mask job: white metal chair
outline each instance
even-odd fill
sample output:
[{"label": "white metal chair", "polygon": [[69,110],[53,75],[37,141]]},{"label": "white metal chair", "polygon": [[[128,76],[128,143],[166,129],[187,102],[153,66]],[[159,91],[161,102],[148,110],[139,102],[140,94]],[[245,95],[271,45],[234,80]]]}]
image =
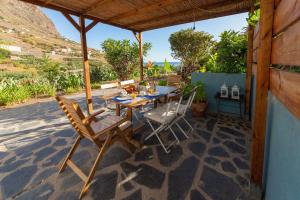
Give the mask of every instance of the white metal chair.
[{"label": "white metal chair", "polygon": [[[189,97],[186,103],[184,104],[180,104],[179,106],[179,102],[175,102],[173,101],[162,106],[162,109],[164,109],[168,106],[169,106],[168,104],[170,104],[170,111],[171,110],[175,111],[174,110],[178,109],[178,113],[176,119],[174,119],[170,125],[171,127],[174,125],[176,125],[186,138],[188,138],[188,134],[193,131],[193,128],[191,124],[185,119],[187,110],[190,108],[193,101],[195,97],[196,93],[196,88],[194,88],[191,92]],[[179,121],[182,120],[189,126],[189,129],[186,131],[179,125]]]},{"label": "white metal chair", "polygon": [[[173,110],[171,108],[172,104],[170,102],[163,110],[162,107],[158,107],[145,113],[144,116],[146,120],[150,126],[153,131],[152,133],[145,138],[145,141],[152,137],[152,136],[156,136],[163,149],[164,149],[166,153],[169,153],[169,148],[175,144],[175,143],[179,144],[179,140],[172,128],[171,124],[177,117],[180,106],[181,105],[182,97],[181,97],[177,105],[177,109]],[[172,142],[167,147],[163,142],[160,133],[165,130],[170,130],[175,139],[176,140]],[[155,129],[151,121],[160,124],[158,128]]]}]

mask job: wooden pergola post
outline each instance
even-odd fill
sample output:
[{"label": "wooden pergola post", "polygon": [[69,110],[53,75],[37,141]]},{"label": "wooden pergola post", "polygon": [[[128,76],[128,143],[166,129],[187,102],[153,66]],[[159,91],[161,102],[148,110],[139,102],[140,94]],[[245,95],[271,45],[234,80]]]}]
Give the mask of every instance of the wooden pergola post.
[{"label": "wooden pergola post", "polygon": [[140,80],[143,80],[144,76],[143,78],[143,51],[142,38],[142,34],[141,32],[135,33],[137,32],[133,32],[134,35],[138,42],[139,48],[139,53],[140,69]]},{"label": "wooden pergola post", "polygon": [[[248,45],[247,56],[247,60],[246,79],[246,87],[245,92],[246,96],[245,101],[245,110],[248,115],[250,112],[250,104],[251,88],[252,74],[253,56],[253,43],[254,31],[254,27],[251,25],[249,25],[248,28]],[[250,11],[251,12],[255,11],[254,10],[254,5],[253,5]]]},{"label": "wooden pergola post", "polygon": [[269,68],[271,64],[272,33],[273,26],[274,4],[274,0],[265,0],[260,3],[261,14],[259,24],[260,29],[259,32],[259,48],[257,69],[256,86],[256,100],[253,131],[252,154],[252,159],[251,178],[253,182],[260,186],[262,185],[263,170],[264,158],[264,152],[265,138],[267,118],[267,102],[269,86]]},{"label": "wooden pergola post", "polygon": [[144,79],[143,70],[144,72],[143,67],[143,53],[142,38],[142,34],[140,31],[138,34],[139,41],[138,39],[139,43],[139,51],[140,67],[140,79],[142,80]]},{"label": "wooden pergola post", "polygon": [[86,35],[85,18],[82,16],[80,16],[79,19],[80,29],[81,43],[81,47],[83,58],[84,76],[85,88],[87,104],[88,112],[90,115],[93,111],[92,100],[91,90],[90,77],[90,69],[89,65],[87,48]]},{"label": "wooden pergola post", "polygon": [[86,28],[85,24],[85,20],[84,16],[81,15],[79,18],[79,24],[73,19],[69,13],[66,13],[64,12],[62,13],[71,24],[80,32],[81,40],[81,49],[83,57],[84,77],[85,88],[88,114],[90,114],[93,112],[92,99],[91,89],[90,78],[90,70],[88,58],[87,46],[86,37],[86,33],[94,27],[94,26],[99,22],[95,20],[90,23]]}]

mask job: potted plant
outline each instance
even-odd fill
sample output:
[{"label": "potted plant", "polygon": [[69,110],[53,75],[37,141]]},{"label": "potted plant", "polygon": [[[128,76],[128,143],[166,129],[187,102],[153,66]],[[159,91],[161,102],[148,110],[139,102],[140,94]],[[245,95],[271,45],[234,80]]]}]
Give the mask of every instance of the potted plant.
[{"label": "potted plant", "polygon": [[196,87],[196,93],[193,101],[191,106],[192,110],[192,116],[196,117],[200,117],[204,116],[206,110],[208,105],[208,103],[206,99],[206,95],[204,87],[204,84],[200,81],[199,81],[196,83],[187,85],[184,89],[183,91],[183,95],[185,96],[189,96],[192,89]]},{"label": "potted plant", "polygon": [[145,91],[145,92],[149,89],[150,85],[148,81],[144,80],[142,80],[141,82],[140,80],[139,87],[139,91]]}]

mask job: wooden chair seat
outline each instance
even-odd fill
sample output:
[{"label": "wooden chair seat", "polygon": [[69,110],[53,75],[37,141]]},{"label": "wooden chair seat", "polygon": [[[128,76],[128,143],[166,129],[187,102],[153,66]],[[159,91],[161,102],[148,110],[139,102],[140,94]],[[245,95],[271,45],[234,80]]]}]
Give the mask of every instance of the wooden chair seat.
[{"label": "wooden chair seat", "polygon": [[[136,148],[140,148],[140,144],[132,139],[132,126],[131,122],[126,119],[119,116],[108,115],[97,118],[98,115],[104,112],[104,110],[101,110],[89,116],[85,116],[76,101],[62,97],[58,96],[56,98],[59,104],[65,113],[73,127],[77,131],[78,135],[75,141],[68,154],[62,163],[60,168],[59,173],[63,172],[68,165],[84,182],[84,185],[81,191],[79,198],[81,199],[88,190],[95,173],[97,166],[103,157],[108,148],[117,141],[121,142],[125,146],[133,153]],[[88,139],[95,143],[98,148],[99,152],[93,165],[88,175],[86,175],[81,171],[80,167],[75,164],[71,159],[72,156],[79,145],[79,144],[82,139]]]},{"label": "wooden chair seat", "polygon": [[119,116],[115,116],[110,115],[103,117],[100,121],[99,119],[96,121],[92,121],[90,124],[90,125],[92,129],[95,133],[101,132],[106,129],[117,123],[120,123],[123,119],[123,118]]}]

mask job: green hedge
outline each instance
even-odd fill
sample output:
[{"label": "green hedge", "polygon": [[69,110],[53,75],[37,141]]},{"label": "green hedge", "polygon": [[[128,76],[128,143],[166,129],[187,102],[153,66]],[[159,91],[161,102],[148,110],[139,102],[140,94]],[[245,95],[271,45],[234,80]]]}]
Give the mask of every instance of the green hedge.
[{"label": "green hedge", "polygon": [[1,81],[0,86],[0,105],[9,105],[15,103],[21,103],[33,97],[39,97],[43,96],[44,97],[55,96],[56,92],[56,88],[48,82],[46,81],[41,81],[29,79],[13,80],[15,79],[9,78],[11,79],[5,79]]}]

